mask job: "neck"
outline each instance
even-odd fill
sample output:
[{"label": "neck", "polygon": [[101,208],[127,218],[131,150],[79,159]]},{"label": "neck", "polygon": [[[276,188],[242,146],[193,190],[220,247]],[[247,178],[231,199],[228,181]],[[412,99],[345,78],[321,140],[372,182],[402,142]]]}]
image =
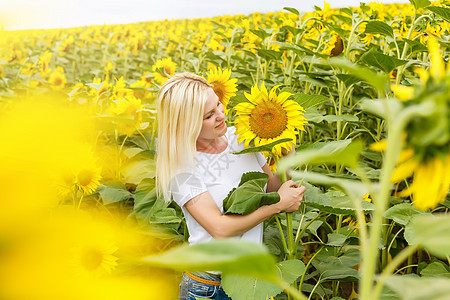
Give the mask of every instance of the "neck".
[{"label": "neck", "polygon": [[214,154],[223,152],[226,148],[228,144],[228,141],[225,135],[214,139],[198,139],[196,143],[196,147],[197,151],[207,153]]}]

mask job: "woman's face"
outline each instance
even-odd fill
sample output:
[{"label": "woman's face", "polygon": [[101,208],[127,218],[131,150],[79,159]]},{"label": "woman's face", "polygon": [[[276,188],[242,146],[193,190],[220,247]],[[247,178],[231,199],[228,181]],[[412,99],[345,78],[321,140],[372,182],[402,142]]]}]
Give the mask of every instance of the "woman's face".
[{"label": "woman's face", "polygon": [[227,132],[227,127],[225,123],[225,118],[224,109],[218,97],[214,92],[212,88],[208,88],[208,98],[206,102],[205,107],[203,118],[202,128],[199,135],[198,139],[203,139],[208,140],[223,136]]}]

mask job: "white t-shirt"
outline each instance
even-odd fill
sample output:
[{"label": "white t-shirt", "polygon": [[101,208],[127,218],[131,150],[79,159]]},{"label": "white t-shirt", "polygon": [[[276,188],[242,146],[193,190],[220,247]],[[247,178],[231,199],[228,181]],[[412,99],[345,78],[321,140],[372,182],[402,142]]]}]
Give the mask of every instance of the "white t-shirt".
[{"label": "white t-shirt", "polygon": [[[181,207],[185,217],[190,236],[189,243],[194,244],[202,242],[208,242],[214,238],[192,217],[184,206],[185,203],[194,197],[206,191],[209,192],[223,215],[223,201],[233,188],[237,187],[243,174],[252,171],[256,171],[263,172],[262,167],[266,164],[266,159],[261,153],[235,154],[229,152],[239,151],[244,149],[243,143],[237,144],[237,137],[234,133],[236,129],[230,126],[225,134],[228,140],[228,146],[222,153],[214,154],[210,154],[202,152],[197,152],[196,165],[194,170],[185,170],[177,174],[171,181],[170,188],[174,201]],[[263,225],[261,223],[240,236],[241,239],[262,244],[262,233]]]}]

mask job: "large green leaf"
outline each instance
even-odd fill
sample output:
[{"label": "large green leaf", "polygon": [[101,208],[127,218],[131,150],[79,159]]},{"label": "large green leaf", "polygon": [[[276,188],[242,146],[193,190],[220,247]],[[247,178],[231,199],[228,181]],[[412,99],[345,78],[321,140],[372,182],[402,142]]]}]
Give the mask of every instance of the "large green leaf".
[{"label": "large green leaf", "polygon": [[143,179],[155,177],[156,167],[155,154],[153,151],[145,150],[136,155],[132,158],[127,161],[121,170],[124,176],[127,183],[139,184]]},{"label": "large green leaf", "polygon": [[232,154],[241,154],[250,153],[267,152],[271,152],[273,147],[276,145],[283,143],[292,141],[292,139],[290,138],[283,138],[268,144],[262,145],[255,147],[246,148],[246,149],[239,151],[232,152]]},{"label": "large green leaf", "polygon": [[357,262],[352,266],[349,265],[347,260],[340,257],[330,256],[325,259],[313,265],[319,270],[320,274],[320,281],[331,280],[355,281],[359,278],[359,274],[357,270],[351,268],[359,262]]},{"label": "large green leaf", "polygon": [[425,8],[440,16],[448,22],[450,22],[450,9],[445,7],[430,6]]},{"label": "large green leaf", "polygon": [[181,221],[181,219],[173,208],[169,208],[167,203],[162,199],[156,197],[155,180],[152,178],[145,179],[137,186],[135,194],[134,208],[133,212],[137,219],[147,224],[161,225],[172,230],[177,230]]},{"label": "large green leaf", "polygon": [[395,99],[388,99],[390,100],[382,99],[378,99],[374,100],[363,100],[359,105],[361,109],[365,111],[385,119],[389,116],[392,118],[400,113],[403,108],[403,104],[399,101]]},{"label": "large green leaf", "polygon": [[393,70],[398,67],[407,63],[407,60],[401,60],[396,58],[379,52],[373,48],[361,56],[360,60],[366,64],[374,67],[378,69],[383,71],[388,74]]},{"label": "large green leaf", "polygon": [[308,108],[317,106],[323,103],[329,102],[330,100],[329,98],[322,95],[312,95],[301,93],[296,93],[298,94],[294,94],[294,100],[306,110]]},{"label": "large green leaf", "polygon": [[[235,300],[265,300],[268,298],[273,297],[282,292],[284,289],[270,282],[259,279],[238,275],[230,275],[226,276],[223,276],[222,281],[223,288],[227,294]],[[278,273],[282,280],[290,284],[295,281],[298,277],[304,273],[305,269],[305,265],[300,260],[288,260],[277,264]]]},{"label": "large green leaf", "polygon": [[278,168],[280,172],[286,171],[287,169],[300,167],[307,164],[314,164],[337,163],[352,167],[356,167],[360,154],[363,148],[363,145],[361,141],[341,140],[331,142],[323,143],[318,147],[314,149],[307,149],[299,151],[293,156],[282,158],[279,163]]},{"label": "large green leaf", "polygon": [[[319,209],[319,210],[335,214],[351,214],[355,212],[355,208],[350,198],[344,194],[340,193],[332,192],[324,193],[318,188],[314,186],[307,182],[302,182],[306,189],[304,196],[304,203],[309,206]],[[369,212],[374,210],[374,205],[364,200],[361,195],[361,206],[365,212]],[[357,186],[362,192],[366,191],[365,187],[362,184]],[[314,183],[328,185],[326,184],[333,185],[329,182],[324,184],[324,180]],[[299,180],[299,177],[294,173],[292,178],[295,180]],[[307,175],[304,179],[310,180]],[[320,175],[326,177],[322,179],[327,179],[328,177]],[[351,188],[354,188],[354,185],[351,185]],[[347,182],[342,184],[349,184]],[[334,179],[337,180],[343,180],[341,179]],[[358,190],[353,190],[356,192]],[[313,182],[314,180],[310,181]]]},{"label": "large green leaf", "polygon": [[141,261],[148,264],[161,267],[182,271],[188,270],[193,271],[222,271],[224,275],[232,274],[253,277],[275,282],[279,280],[275,261],[264,246],[236,239],[222,239],[218,240],[213,240],[207,243],[203,243],[192,245],[185,245],[177,247],[163,253],[142,258]]},{"label": "large green leaf", "polygon": [[384,217],[388,219],[390,219],[399,224],[404,226],[409,222],[412,217],[423,213],[421,211],[414,207],[409,203],[400,203],[402,204],[398,204],[391,207],[385,212]]},{"label": "large green leaf", "polygon": [[275,192],[267,193],[264,188],[267,183],[269,177],[267,174],[260,172],[249,172],[242,175],[241,181],[236,189],[235,187],[223,201],[224,214],[249,214],[261,206],[273,204],[280,200],[279,194]]},{"label": "large green leaf", "polygon": [[426,278],[413,275],[408,276],[389,276],[385,284],[398,295],[401,300],[422,300],[426,299],[441,300],[450,300],[450,279],[442,278]]},{"label": "large green leaf", "polygon": [[420,244],[424,247],[432,254],[445,259],[446,257],[450,256],[450,215],[441,214],[437,215],[425,214],[415,216],[407,225],[404,236],[408,243],[412,245]]},{"label": "large green leaf", "polygon": [[410,1],[414,6],[417,9],[425,7],[431,4],[432,3],[428,0],[410,0]]},{"label": "large green leaf", "polygon": [[420,273],[422,276],[427,277],[434,277],[449,278],[450,280],[450,269],[447,265],[440,261],[436,261],[436,262],[431,263],[423,269]]},{"label": "large green leaf", "polygon": [[[363,200],[363,196],[368,193],[367,187],[360,181],[337,178],[333,178],[325,175],[307,172],[290,171],[293,181],[304,180],[317,185],[332,186],[339,188],[347,194],[347,195],[359,200],[364,211],[369,212],[374,210],[374,205],[371,203]],[[319,189],[312,186],[308,186],[304,184],[307,188],[305,192],[305,203],[310,206],[315,207],[321,210],[337,214],[349,214],[354,212],[355,208],[350,198],[340,193],[334,192],[330,192],[323,194]]]},{"label": "large green leaf", "polygon": [[351,74],[359,78],[364,80],[368,83],[374,87],[380,92],[384,92],[388,82],[388,77],[386,74],[382,75],[377,73],[366,67],[361,66],[354,63],[346,59],[342,58],[334,58],[329,61],[329,65],[340,68],[347,71]]},{"label": "large green leaf", "polygon": [[103,183],[97,190],[101,196],[102,200],[105,205],[113,203],[119,202],[133,198],[133,194],[129,192],[126,188],[122,183],[112,182],[106,182],[108,183]]},{"label": "large green leaf", "polygon": [[328,123],[339,122],[337,121],[348,122],[358,122],[359,120],[359,118],[357,116],[353,115],[344,114],[342,115],[328,115],[324,116],[324,120]]},{"label": "large green leaf", "polygon": [[380,21],[371,21],[366,24],[365,33],[374,34],[381,34],[387,36],[394,37],[394,32],[392,27],[384,22]]},{"label": "large green leaf", "polygon": [[257,48],[257,52],[259,56],[260,56],[268,61],[273,60],[279,60],[281,57],[283,53],[283,52],[272,50],[268,50]]}]

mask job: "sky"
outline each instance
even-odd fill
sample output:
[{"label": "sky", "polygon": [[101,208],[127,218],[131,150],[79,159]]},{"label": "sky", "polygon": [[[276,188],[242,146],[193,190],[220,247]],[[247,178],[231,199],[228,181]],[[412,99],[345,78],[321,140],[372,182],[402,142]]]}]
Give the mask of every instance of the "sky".
[{"label": "sky", "polygon": [[[301,11],[312,11],[315,5],[321,7],[325,6],[323,0],[0,0],[0,29],[9,30],[62,28],[92,25],[113,24],[123,24],[155,20],[192,18],[211,17],[230,14],[249,14],[256,11],[260,12],[279,11],[286,7],[293,7]],[[359,6],[360,0],[327,0],[332,7]],[[408,0],[377,0],[377,2],[388,3],[408,3]],[[361,1],[367,3],[371,1]]]}]

